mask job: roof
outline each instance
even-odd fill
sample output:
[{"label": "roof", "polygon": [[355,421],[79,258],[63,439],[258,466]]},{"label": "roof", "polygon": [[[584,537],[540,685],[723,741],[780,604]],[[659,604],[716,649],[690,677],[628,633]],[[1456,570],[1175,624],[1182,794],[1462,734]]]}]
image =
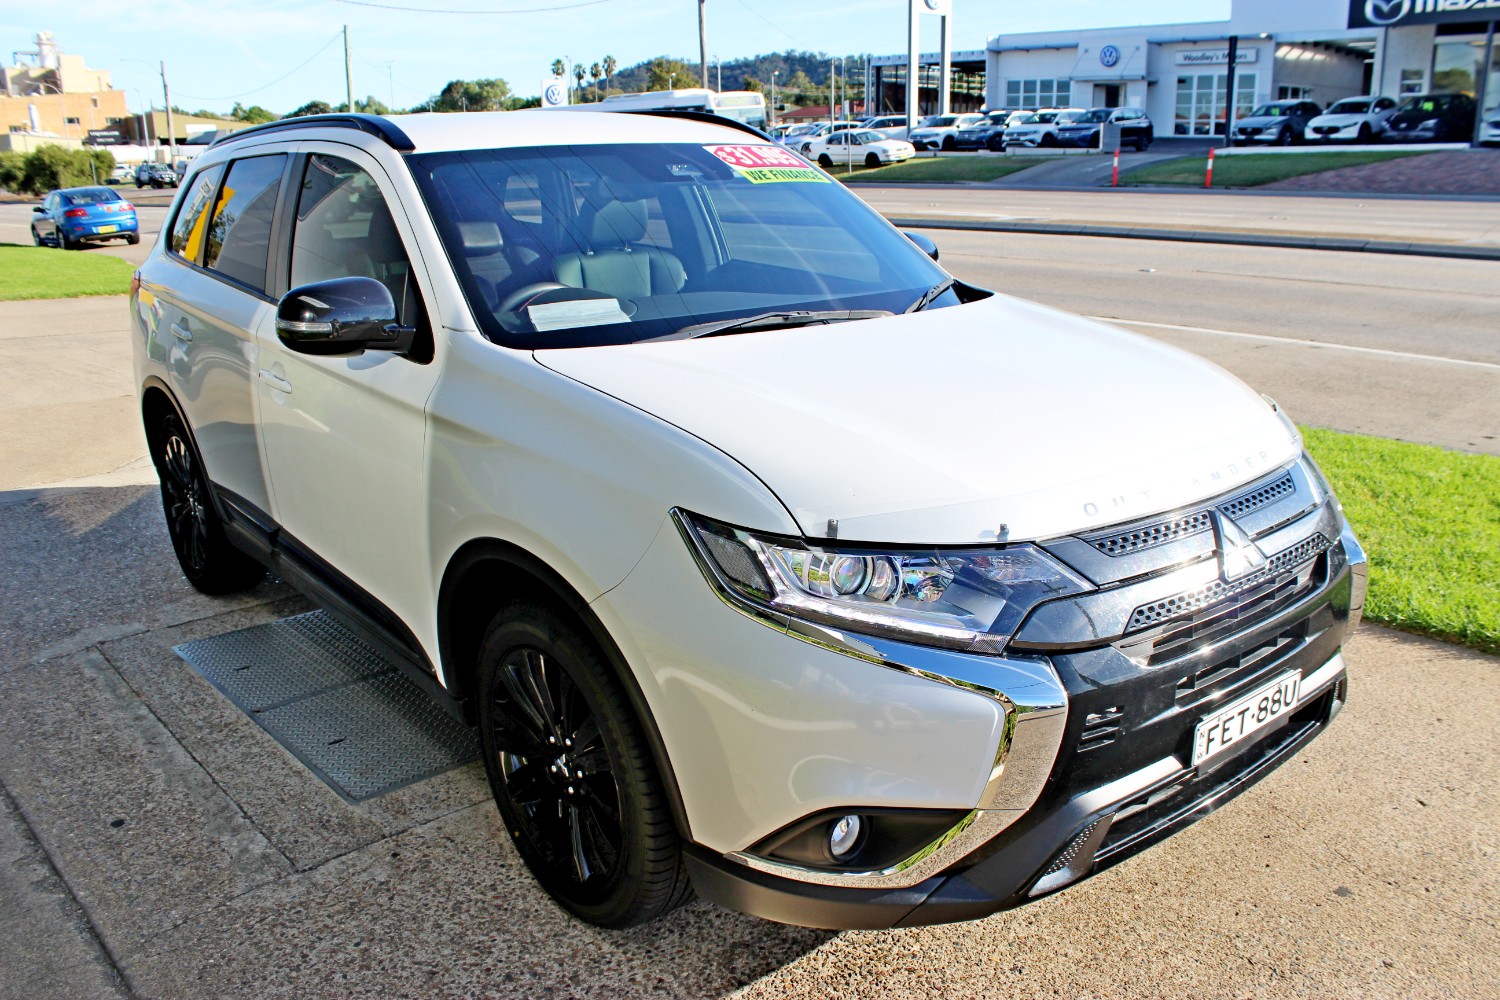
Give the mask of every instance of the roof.
[{"label": "roof", "polygon": [[758,140],[733,126],[655,116],[604,111],[578,111],[566,114],[544,108],[505,112],[437,113],[387,116],[389,121],[408,135],[418,152],[564,144],[645,143],[744,143]]}]

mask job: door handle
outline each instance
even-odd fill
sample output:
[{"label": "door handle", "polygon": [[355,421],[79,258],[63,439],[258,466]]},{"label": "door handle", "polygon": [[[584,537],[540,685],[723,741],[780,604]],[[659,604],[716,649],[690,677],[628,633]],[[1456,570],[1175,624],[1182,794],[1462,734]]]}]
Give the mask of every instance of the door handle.
[{"label": "door handle", "polygon": [[293,388],[291,383],[286,379],[266,369],[259,369],[258,374],[259,378],[273,388],[286,393],[291,393]]},{"label": "door handle", "polygon": [[189,342],[193,341],[193,334],[185,322],[182,324],[173,323],[170,327],[172,334],[182,341]]}]

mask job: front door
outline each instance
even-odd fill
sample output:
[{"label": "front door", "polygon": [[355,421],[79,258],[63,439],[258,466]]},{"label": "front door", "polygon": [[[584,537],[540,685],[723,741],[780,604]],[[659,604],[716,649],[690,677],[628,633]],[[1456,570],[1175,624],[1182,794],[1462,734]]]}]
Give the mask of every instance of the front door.
[{"label": "front door", "polygon": [[1113,108],[1119,106],[1121,87],[1117,84],[1106,84],[1104,85],[1096,85],[1095,90],[1096,95],[1095,106]]},{"label": "front door", "polygon": [[363,276],[378,279],[391,290],[401,323],[419,328],[413,351],[407,356],[373,350],[357,355],[322,356],[294,353],[270,330],[261,339],[257,371],[261,428],[285,549],[335,570],[334,584],[358,587],[350,596],[377,602],[367,609],[389,626],[387,611],[410,630],[423,635],[434,599],[428,556],[424,453],[425,407],[436,380],[432,332],[423,303],[432,301],[425,271],[401,203],[388,176],[372,156],[341,144],[305,142],[289,186],[290,254],[284,288],[340,277]]}]

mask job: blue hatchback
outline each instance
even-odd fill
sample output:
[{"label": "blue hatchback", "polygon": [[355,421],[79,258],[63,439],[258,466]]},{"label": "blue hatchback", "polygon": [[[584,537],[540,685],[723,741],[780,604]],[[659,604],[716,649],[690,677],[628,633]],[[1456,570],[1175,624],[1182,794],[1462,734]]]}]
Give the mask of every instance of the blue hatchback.
[{"label": "blue hatchback", "polygon": [[130,244],[137,244],[140,238],[136,208],[109,187],[93,186],[55,190],[48,193],[41,204],[33,208],[31,228],[34,243],[39,246],[48,245],[69,249],[79,249],[83,244],[124,238]]}]

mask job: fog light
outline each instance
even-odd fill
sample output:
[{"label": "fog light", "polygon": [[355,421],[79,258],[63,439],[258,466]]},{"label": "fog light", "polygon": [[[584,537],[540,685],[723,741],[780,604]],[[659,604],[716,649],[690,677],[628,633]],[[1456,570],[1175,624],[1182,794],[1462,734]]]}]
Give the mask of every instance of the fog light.
[{"label": "fog light", "polygon": [[829,837],[829,852],[836,859],[842,859],[850,855],[858,845],[863,826],[861,818],[856,815],[849,815],[841,818],[833,824]]}]

